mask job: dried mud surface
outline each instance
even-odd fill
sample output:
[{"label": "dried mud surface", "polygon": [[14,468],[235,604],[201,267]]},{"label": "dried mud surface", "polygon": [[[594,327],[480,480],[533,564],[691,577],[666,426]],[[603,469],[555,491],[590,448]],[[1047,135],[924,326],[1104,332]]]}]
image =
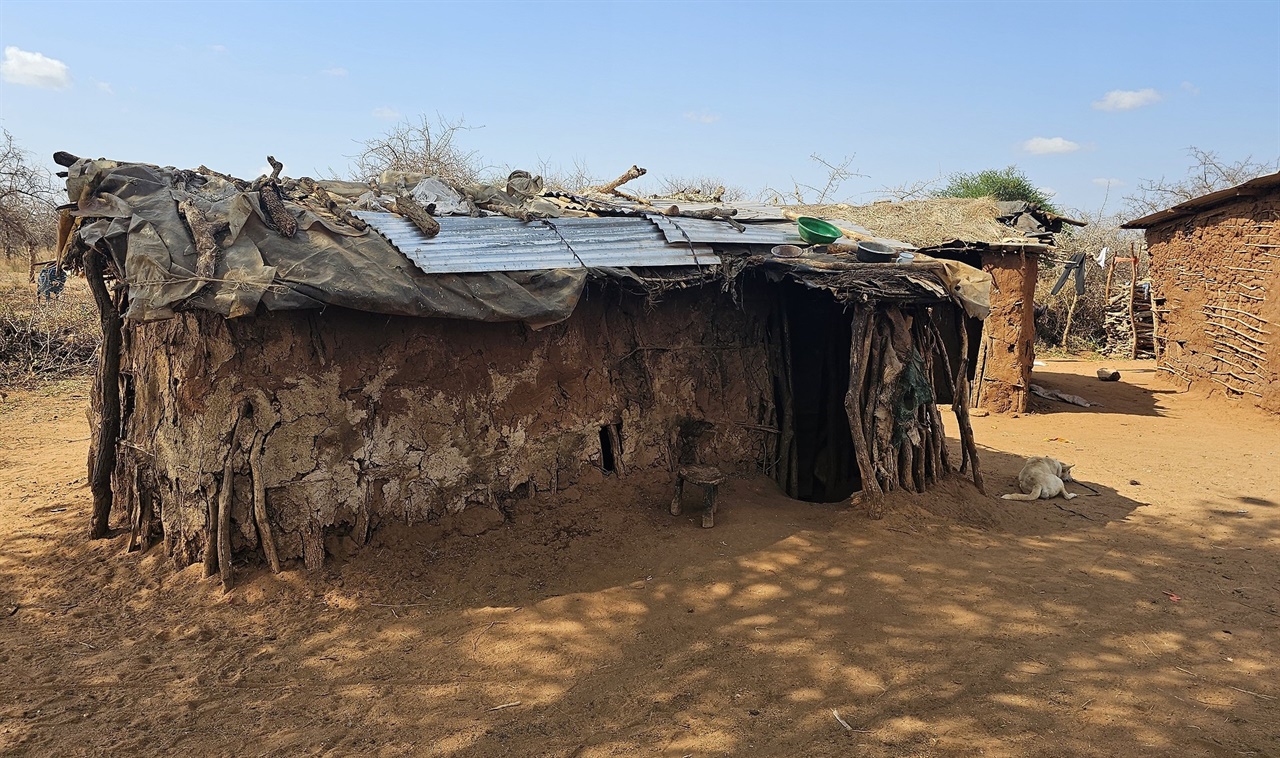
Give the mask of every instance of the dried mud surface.
[{"label": "dried mud surface", "polygon": [[1149,230],[1147,237],[1152,259],[1151,276],[1157,297],[1165,298],[1157,327],[1161,366],[1181,379],[1208,387],[1229,388],[1243,399],[1273,413],[1280,413],[1280,342],[1275,333],[1280,321],[1280,301],[1275,294],[1280,282],[1280,197],[1274,193],[1254,199],[1247,197]]},{"label": "dried mud surface", "polygon": [[[239,564],[240,584],[228,595],[196,565],[178,571],[160,549],[126,555],[126,535],[89,543],[84,388],[37,394],[11,391],[0,416],[0,755],[422,755],[1191,756],[1280,755],[1280,450],[1277,419],[1212,398],[1176,393],[1145,364],[1120,364],[1122,382],[1104,385],[1092,377],[1097,363],[1050,361],[1036,381],[1105,404],[1099,408],[1036,404],[1034,415],[975,418],[990,497],[958,479],[920,497],[894,495],[884,521],[868,521],[856,507],[806,504],[783,499],[766,479],[729,485],[714,529],[700,529],[693,499],[680,518],[666,515],[665,493],[639,494],[613,479],[571,498],[531,497],[502,524],[385,530],[351,560],[333,560],[318,577]],[[1002,501],[1025,455],[1063,457],[1102,495],[1027,504]]]}]

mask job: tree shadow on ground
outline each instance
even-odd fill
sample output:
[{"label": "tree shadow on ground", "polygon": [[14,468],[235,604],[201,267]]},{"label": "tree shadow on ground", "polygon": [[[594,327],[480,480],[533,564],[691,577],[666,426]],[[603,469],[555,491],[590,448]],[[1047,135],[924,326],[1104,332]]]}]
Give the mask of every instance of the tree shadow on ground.
[{"label": "tree shadow on ground", "polygon": [[934,514],[977,528],[1024,536],[1039,535],[1076,534],[1126,520],[1139,508],[1148,504],[1130,498],[1114,488],[1090,481],[1083,473],[1078,481],[1066,483],[1067,491],[1078,496],[1069,500],[1059,497],[1032,502],[1003,500],[1000,495],[1020,492],[1016,479],[1027,458],[979,445],[979,458],[988,498],[977,497],[970,487],[951,485],[943,487],[922,500],[921,506]]},{"label": "tree shadow on ground", "polygon": [[[1208,550],[1185,526],[1133,535],[1123,520],[1142,504],[1112,491],[1062,512],[1053,502],[1017,503],[997,500],[1021,460],[983,449],[989,498],[957,478],[923,496],[893,495],[884,521],[869,521],[857,507],[792,502],[764,479],[730,485],[714,530],[698,528],[696,512],[671,518],[662,491],[637,498],[625,482],[569,498],[535,498],[518,506],[510,523],[475,537],[403,534],[313,578],[295,570],[276,577],[242,565],[240,586],[225,598],[195,567],[176,573],[158,553],[119,555],[123,541],[88,543],[67,533],[65,521],[39,515],[7,544],[0,584],[21,595],[22,611],[0,622],[0,681],[9,682],[0,711],[0,747],[22,751],[76,743],[85,751],[485,756],[508,755],[1094,755],[1105,744],[1127,755],[1274,754],[1280,747],[1268,681],[1276,662],[1267,642],[1280,628],[1267,606],[1232,601],[1211,607],[1191,580],[1203,562],[1215,571],[1276,582],[1274,553]],[[1238,519],[1222,527],[1249,540]],[[1247,525],[1275,530],[1275,516]],[[52,540],[58,560],[40,559]]]}]

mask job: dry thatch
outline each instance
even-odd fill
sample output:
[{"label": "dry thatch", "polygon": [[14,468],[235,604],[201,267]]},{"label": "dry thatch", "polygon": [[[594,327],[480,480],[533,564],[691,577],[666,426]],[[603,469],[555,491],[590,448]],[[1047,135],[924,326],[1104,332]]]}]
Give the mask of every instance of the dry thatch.
[{"label": "dry thatch", "polygon": [[1035,242],[1021,237],[1017,231],[996,220],[1000,213],[996,200],[989,198],[973,199],[941,198],[937,199],[894,202],[882,202],[861,206],[853,206],[846,204],[789,206],[789,209],[801,214],[834,220],[845,220],[866,228],[878,236],[903,241],[919,247],[929,247],[959,239],[968,242],[996,243],[1013,239],[1024,242]]}]

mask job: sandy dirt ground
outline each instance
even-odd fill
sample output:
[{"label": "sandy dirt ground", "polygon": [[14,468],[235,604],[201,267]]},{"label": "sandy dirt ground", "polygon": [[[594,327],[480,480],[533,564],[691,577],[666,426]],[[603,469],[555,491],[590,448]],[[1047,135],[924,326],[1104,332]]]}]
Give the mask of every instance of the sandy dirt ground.
[{"label": "sandy dirt ground", "polygon": [[[1280,421],[1218,400],[1179,393],[1145,364],[1121,364],[1123,381],[1105,385],[1093,378],[1096,362],[1050,361],[1036,381],[1104,403],[1099,409],[1040,403],[1034,415],[974,419],[990,495],[957,480],[924,497],[894,497],[885,520],[869,521],[856,507],[789,502],[765,479],[731,484],[714,530],[697,526],[697,507],[671,518],[661,492],[640,496],[624,480],[591,495],[526,501],[510,521],[474,537],[427,527],[384,531],[369,549],[312,577],[296,568],[274,577],[248,556],[238,565],[239,585],[227,595],[196,566],[179,571],[156,550],[124,553],[126,537],[88,542],[86,385],[10,394],[0,411],[0,749],[5,755],[879,756],[1280,756]],[[1100,495],[1032,503],[1004,501],[1025,455],[1067,459]]]}]

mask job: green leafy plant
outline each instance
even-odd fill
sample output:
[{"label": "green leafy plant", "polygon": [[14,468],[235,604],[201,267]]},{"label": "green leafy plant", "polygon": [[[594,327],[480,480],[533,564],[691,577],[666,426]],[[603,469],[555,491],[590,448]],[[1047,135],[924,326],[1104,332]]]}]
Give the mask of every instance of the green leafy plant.
[{"label": "green leafy plant", "polygon": [[1035,204],[1051,212],[1058,212],[1048,195],[1040,189],[1017,167],[1012,165],[1002,170],[991,169],[974,173],[959,172],[951,174],[947,179],[946,185],[935,193],[937,197],[960,198],[974,198],[991,197],[1003,201],[1015,201],[1019,200]]}]

